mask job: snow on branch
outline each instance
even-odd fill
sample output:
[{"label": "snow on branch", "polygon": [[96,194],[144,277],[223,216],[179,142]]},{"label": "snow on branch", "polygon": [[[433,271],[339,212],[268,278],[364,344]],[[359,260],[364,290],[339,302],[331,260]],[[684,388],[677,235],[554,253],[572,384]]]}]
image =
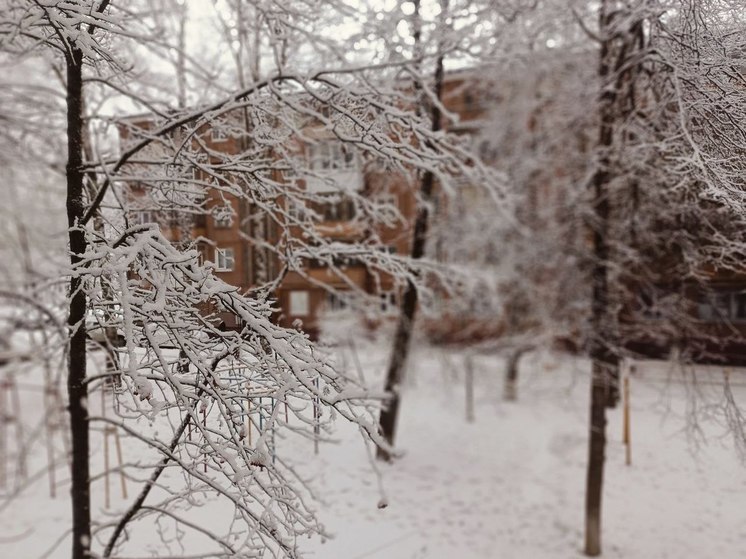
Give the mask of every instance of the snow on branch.
[{"label": "snow on branch", "polygon": [[[322,532],[306,502],[310,492],[275,448],[275,431],[312,439],[319,417],[324,425],[338,415],[359,426],[366,435],[381,444],[372,416],[384,394],[374,393],[337,371],[322,352],[301,332],[280,328],[271,321],[272,307],[265,302],[249,299],[213,275],[211,266],[200,265],[197,251],[179,252],[157,229],[137,229],[112,243],[91,236],[89,248],[78,270],[94,308],[109,308],[104,326],[118,328],[124,340],[120,367],[110,374],[121,377],[120,418],[91,417],[91,421],[112,424],[130,437],[155,450],[168,465],[177,466],[193,495],[195,487],[210,491],[231,505],[244,526],[233,531],[242,534],[241,544],[215,533],[213,539],[230,548],[247,552],[269,548],[288,558],[296,556],[295,540],[299,535]],[[173,515],[193,501],[185,489],[176,489],[177,475],[163,474],[170,493],[157,506],[152,503],[132,514],[132,521],[152,515]],[[145,417],[155,426],[165,421],[183,425],[170,443],[135,427],[129,418]],[[239,332],[223,332],[215,317],[218,310],[234,312],[243,326]],[[98,536],[106,539],[111,526],[101,525]]]}]

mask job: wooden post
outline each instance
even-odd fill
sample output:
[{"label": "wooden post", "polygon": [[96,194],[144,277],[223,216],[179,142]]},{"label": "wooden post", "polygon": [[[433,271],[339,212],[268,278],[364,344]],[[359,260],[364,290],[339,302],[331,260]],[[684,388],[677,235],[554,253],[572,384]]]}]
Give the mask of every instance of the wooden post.
[{"label": "wooden post", "polygon": [[[205,447],[203,447],[203,465],[204,473],[207,473],[208,468],[207,461],[207,452]],[[207,410],[206,406],[205,406],[202,411],[203,419],[203,429],[207,430],[206,429],[206,424]]]},{"label": "wooden post", "polygon": [[273,422],[271,424],[271,433],[272,455],[272,464],[274,465],[276,462],[276,440],[275,436],[276,434],[276,430],[274,421],[276,409],[278,402],[277,398],[272,398],[273,405],[272,406],[271,418],[273,418]]},{"label": "wooden post", "polygon": [[[320,428],[319,419],[320,417],[319,400],[317,395],[314,395],[313,405],[314,425],[314,452],[317,456],[319,452],[319,440]],[[319,381],[317,377],[314,381],[314,385],[317,391],[319,387]]]},{"label": "wooden post", "polygon": [[9,376],[10,388],[10,395],[13,405],[14,410],[10,412],[14,422],[15,428],[18,452],[18,474],[16,480],[16,486],[22,480],[27,478],[27,462],[25,438],[23,430],[23,422],[21,418],[21,408],[20,397],[17,383],[15,381],[15,377]]},{"label": "wooden post", "polygon": [[7,422],[9,421],[8,403],[6,399],[7,387],[7,375],[0,380],[0,488],[4,488],[7,484],[8,444],[8,426]]},{"label": "wooden post", "polygon": [[127,499],[128,497],[126,486],[126,481],[123,466],[122,450],[121,446],[120,437],[117,429],[113,427],[112,430],[114,437],[117,455],[120,471],[120,478],[121,490],[123,499]]},{"label": "wooden post", "polygon": [[56,462],[54,453],[53,436],[54,432],[52,414],[57,412],[50,409],[50,402],[53,391],[47,380],[44,387],[45,410],[45,439],[48,464],[49,480],[50,498],[56,498]]},{"label": "wooden post", "polygon": [[64,418],[61,414],[61,411],[64,407],[59,390],[54,387],[51,380],[51,375],[48,362],[45,362],[45,370],[44,407],[46,415],[45,420],[46,447],[47,451],[50,493],[50,498],[56,498],[56,470],[57,466],[54,445],[55,435],[59,434],[62,441],[65,457],[69,456],[70,452],[69,432],[64,427]]},{"label": "wooden post", "polygon": [[[109,457],[109,426],[104,422],[103,432],[104,442],[104,470],[105,492],[105,508],[110,509],[110,481],[109,470],[110,466]],[[102,417],[106,417],[105,395],[104,390],[102,385],[101,390],[101,408]]]},{"label": "wooden post", "polygon": [[[117,460],[119,468],[121,490],[122,498],[127,499],[126,479],[123,469],[123,458],[120,437],[117,428],[112,425],[104,424],[103,432],[104,440],[104,469],[105,491],[105,507],[110,509],[110,454],[109,450],[110,446],[110,436],[113,436]],[[101,399],[102,417],[106,417],[105,385],[102,385],[101,392]]]},{"label": "wooden post", "polygon": [[366,385],[366,382],[362,366],[361,365],[356,347],[352,338],[348,338],[348,344],[351,351],[357,372],[361,382]]},{"label": "wooden post", "polygon": [[472,355],[468,352],[464,358],[465,370],[465,399],[466,421],[472,424],[475,420],[474,405],[474,376]]},{"label": "wooden post", "polygon": [[20,416],[21,412],[21,406],[18,388],[12,373],[8,373],[0,381],[0,488],[6,487],[10,479],[10,437],[11,429],[15,428],[15,446],[17,453],[17,460],[16,467],[13,471],[15,484],[19,487],[22,480],[26,478],[27,473],[26,458],[26,449],[23,430],[23,422]]},{"label": "wooden post", "polygon": [[247,380],[246,386],[247,390],[247,400],[246,423],[248,444],[250,447],[252,444],[252,424],[250,415],[251,411],[250,385],[250,381]]},{"label": "wooden post", "polygon": [[[57,420],[57,415],[61,407],[55,397],[56,395],[52,382],[52,374],[48,358],[44,359],[44,379],[43,402],[45,417],[44,421],[45,439],[45,444],[48,463],[48,470],[50,498],[56,498],[56,461],[54,445],[54,433]],[[48,343],[47,337],[44,336],[44,344]]]},{"label": "wooden post", "polygon": [[630,402],[629,379],[629,374],[623,378],[623,394],[624,398],[623,415],[623,440],[625,447],[625,462],[627,466],[631,466],[631,443],[630,420]]}]

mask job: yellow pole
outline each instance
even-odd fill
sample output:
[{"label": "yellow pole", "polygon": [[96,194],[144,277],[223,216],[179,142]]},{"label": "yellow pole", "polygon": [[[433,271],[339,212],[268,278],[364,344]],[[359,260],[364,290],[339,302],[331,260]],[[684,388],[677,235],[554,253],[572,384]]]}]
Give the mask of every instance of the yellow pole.
[{"label": "yellow pole", "polygon": [[9,447],[8,440],[8,423],[10,416],[7,405],[6,395],[8,386],[7,375],[0,380],[0,487],[6,487],[8,475],[8,463],[7,452]]}]

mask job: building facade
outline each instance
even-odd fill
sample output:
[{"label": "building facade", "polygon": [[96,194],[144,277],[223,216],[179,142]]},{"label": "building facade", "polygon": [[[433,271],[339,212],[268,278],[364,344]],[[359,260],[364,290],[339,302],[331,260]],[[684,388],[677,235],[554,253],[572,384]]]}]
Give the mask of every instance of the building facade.
[{"label": "building facade", "polygon": [[[363,247],[380,252],[380,260],[408,255],[417,209],[417,174],[378,166],[375,160],[351,149],[325,126],[311,118],[297,125],[303,134],[288,137],[283,145],[250,145],[234,130],[242,128],[240,115],[228,114],[197,130],[176,132],[133,165],[127,183],[128,218],[132,224],[158,223],[173,242],[195,243],[204,260],[213,263],[216,274],[243,291],[270,289],[275,300],[276,319],[281,326],[301,328],[311,336],[318,336],[325,313],[346,307],[363,296],[371,324],[394,315],[403,282],[391,270],[355,253]],[[553,62],[549,71],[538,67],[520,78],[489,80],[486,73],[469,70],[448,74],[443,89],[444,129],[459,135],[483,163],[505,169],[516,186],[514,210],[522,227],[534,232],[519,242],[510,230],[504,238],[479,228],[473,241],[463,242],[470,233],[461,229],[485,204],[483,191],[455,176],[448,186],[456,195],[436,194],[429,248],[431,258],[484,269],[498,268],[506,246],[524,246],[508,262],[512,279],[473,289],[466,304],[443,293],[439,315],[423,322],[432,338],[446,342],[469,342],[483,337],[530,335],[543,329],[573,347],[582,347],[589,292],[581,254],[588,249],[589,230],[577,208],[586,202],[583,190],[592,161],[591,148],[596,124],[593,112],[574,113],[567,108],[578,105],[576,89],[562,89],[568,74],[582,72],[575,61],[559,67]],[[661,356],[678,351],[693,359],[737,362],[743,353],[746,330],[746,275],[714,269],[703,270],[695,282],[658,273],[637,275],[645,281],[624,280],[615,300],[621,348],[631,354]],[[120,130],[123,144],[153,127],[150,116],[130,118]],[[274,193],[252,199],[250,181],[234,190],[231,185],[253,173],[262,173],[263,183],[275,185]],[[229,311],[219,314],[225,328],[240,328]],[[189,162],[180,162],[174,152],[185,145],[190,146]],[[250,152],[256,168],[232,164],[232,158],[243,161]],[[389,219],[370,219],[373,210],[392,213]],[[308,237],[325,249],[314,254]],[[497,306],[488,303],[493,296],[503,301]],[[164,154],[175,162],[164,167]],[[294,196],[282,196],[283,188]]]}]

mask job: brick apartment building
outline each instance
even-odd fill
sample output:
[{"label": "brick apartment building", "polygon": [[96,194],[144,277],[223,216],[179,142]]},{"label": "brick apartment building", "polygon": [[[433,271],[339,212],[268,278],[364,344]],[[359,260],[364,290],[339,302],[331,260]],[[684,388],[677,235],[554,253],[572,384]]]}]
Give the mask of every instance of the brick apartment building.
[{"label": "brick apartment building", "polygon": [[[210,188],[202,171],[184,172],[177,166],[166,171],[182,191],[185,187],[206,198],[200,202],[206,211],[174,211],[172,202],[154,200],[150,192],[163,190],[165,180],[148,176],[158,174],[144,162],[130,165],[130,175],[126,181],[127,216],[130,226],[156,223],[172,242],[195,241],[204,261],[213,262],[216,275],[245,292],[280,277],[281,281],[273,289],[279,324],[290,328],[301,323],[304,330],[313,336],[317,335],[319,318],[325,310],[335,310],[345,305],[344,293],[353,289],[379,297],[382,315],[395,310],[397,290],[391,277],[376,273],[353,258],[333,260],[334,274],[326,263],[305,258],[301,272],[284,270],[276,249],[288,241],[288,236],[302,236],[300,228],[277,222],[277,214],[267,215],[245,198]],[[317,176],[328,175],[333,182],[397,208],[402,217],[391,226],[378,226],[374,232],[355,218],[356,205],[329,181],[320,180],[318,176],[301,178],[299,184],[313,194],[313,201],[305,202],[305,210],[313,212],[320,218],[314,223],[318,233],[330,241],[345,243],[360,241],[374,233],[385,251],[396,254],[406,254],[409,244],[408,222],[415,211],[414,193],[403,176],[366,171],[360,158],[346,151],[342,143],[319,134],[313,145],[297,147]],[[238,154],[242,148],[233,137],[207,129],[201,132],[200,142],[205,147],[225,155]],[[149,116],[130,118],[120,134],[125,145],[132,128],[143,130],[151,126]],[[223,312],[220,317],[226,328],[237,328],[234,316]],[[279,183],[286,180],[281,171],[274,171],[271,178]],[[300,211],[289,207],[278,213]],[[161,155],[141,159],[161,159]],[[157,182],[159,189],[150,188]]]},{"label": "brick apartment building", "polygon": [[[129,221],[142,224],[157,222],[172,241],[196,240],[204,259],[214,263],[217,275],[245,292],[279,277],[273,288],[279,324],[290,328],[299,324],[312,336],[317,335],[324,312],[345,306],[344,293],[356,290],[379,301],[378,317],[395,311],[399,289],[393,278],[351,258],[326,261],[304,258],[301,271],[285,271],[274,248],[288,243],[288,237],[303,235],[298,227],[285,227],[248,200],[212,187],[202,171],[184,172],[176,165],[165,170],[182,188],[204,198],[205,211],[185,212],[159,211],[148,196],[147,179],[134,171],[128,181]],[[318,216],[314,227],[324,237],[343,244],[374,237],[382,249],[393,254],[408,254],[416,206],[416,187],[411,177],[379,169],[348,149],[321,126],[305,123],[304,136],[312,141],[291,140],[293,150],[311,172],[305,175],[272,170],[270,178],[280,184],[293,180],[296,186],[314,195],[305,207]],[[705,286],[667,279],[654,286],[629,286],[620,313],[621,328],[629,330],[627,348],[641,353],[664,356],[674,347],[686,349],[694,359],[722,359],[739,362],[746,328],[746,278],[739,273],[726,274],[713,270]],[[449,73],[444,84],[443,104],[447,111],[460,117],[450,131],[473,137],[473,147],[488,164],[500,159],[506,148],[481,131],[494,109],[525,101],[526,88],[514,81],[497,89],[472,71]],[[585,171],[580,160],[587,159],[588,137],[569,130],[566,144],[574,144],[569,152],[564,145],[526,184],[529,191],[526,211],[532,212],[532,227],[540,228],[567,217],[556,213],[554,201],[564,193],[555,186],[557,176],[566,178],[565,183],[576,189]],[[434,321],[430,329],[438,340],[457,340],[504,333],[521,322],[510,316],[491,317],[483,322],[468,313],[446,315],[448,320]],[[542,149],[544,116],[552,107],[556,77],[544,75],[526,83],[536,99],[516,125],[525,129],[531,149]],[[230,131],[230,126],[206,126],[197,132],[199,147],[208,159],[213,151],[229,157],[246,149]],[[372,224],[356,218],[356,205],[344,194],[346,188],[368,199],[389,203],[398,209],[401,218],[390,225]],[[680,330],[660,319],[659,302],[670,293],[678,293],[677,312],[693,318],[694,329]],[[458,206],[462,216],[480,204],[478,191],[460,183],[460,197],[454,202],[439,202],[436,211],[444,214]],[[149,116],[129,118],[120,130],[123,144],[134,129],[147,130],[152,124]],[[430,246],[438,258],[449,258],[435,237]],[[568,243],[584,243],[582,226],[567,239]],[[226,328],[238,327],[230,313],[220,316]],[[535,282],[552,275],[551,270],[538,270]],[[278,158],[268,150],[263,156]],[[287,207],[288,214],[299,209]],[[645,333],[636,337],[636,329]]]},{"label": "brick apartment building", "polygon": [[[204,260],[214,262],[215,272],[224,280],[246,292],[280,276],[282,280],[274,286],[278,322],[287,328],[299,324],[312,336],[318,333],[320,316],[327,310],[335,310],[345,305],[345,293],[358,290],[377,300],[376,321],[395,312],[400,288],[389,274],[379,272],[353,258],[339,258],[332,263],[335,273],[330,272],[329,262],[304,258],[302,271],[285,271],[274,248],[288,242],[288,236],[302,235],[300,228],[279,223],[245,198],[232,195],[210,185],[210,177],[200,170],[191,171],[185,165],[161,163],[182,140],[183,130],[161,143],[156,143],[134,163],[129,164],[125,185],[129,225],[157,223],[172,242],[195,241]],[[318,215],[315,230],[331,241],[348,243],[374,237],[381,250],[394,255],[408,255],[411,239],[411,227],[416,211],[415,184],[402,173],[378,168],[351,151],[322,127],[311,122],[304,125],[304,137],[312,140],[296,141],[292,150],[312,172],[288,178],[289,173],[273,169],[269,179],[279,183],[290,180],[314,197],[304,208]],[[461,115],[459,132],[472,133],[488,106],[460,76],[446,81],[444,103],[449,111]],[[207,159],[213,151],[229,157],[246,149],[224,124],[230,119],[223,116],[222,126],[203,126],[191,141],[192,151],[202,152]],[[400,216],[385,225],[356,219],[356,206],[344,193],[347,188],[366,198],[396,208]],[[145,134],[154,124],[150,115],[128,117],[120,126],[121,145]],[[186,211],[173,211],[174,201],[167,196],[169,191],[178,192],[187,199],[176,202],[186,207]],[[189,191],[196,199],[204,195],[202,211],[189,211]],[[225,312],[221,318],[227,328],[237,328],[234,317]],[[152,197],[151,192],[158,192],[160,199]],[[287,207],[289,214],[299,209]]]}]

